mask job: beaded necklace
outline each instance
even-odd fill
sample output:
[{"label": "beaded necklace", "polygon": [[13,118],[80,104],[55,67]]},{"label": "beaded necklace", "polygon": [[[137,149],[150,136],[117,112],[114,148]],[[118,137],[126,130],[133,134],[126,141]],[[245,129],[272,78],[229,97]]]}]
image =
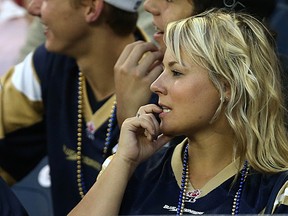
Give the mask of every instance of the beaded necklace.
[{"label": "beaded necklace", "polygon": [[[177,215],[177,216],[182,215],[183,215],[184,210],[185,202],[187,187],[189,176],[188,162],[189,158],[188,151],[188,144],[186,144],[184,152],[183,163],[182,177],[181,184],[180,192],[178,200]],[[248,163],[249,162],[245,161],[243,169],[241,171],[241,176],[240,180],[239,187],[234,197],[232,207],[232,215],[237,215],[239,214],[240,200],[242,191],[244,184],[245,181],[248,174],[249,168]]]},{"label": "beaded necklace", "polygon": [[[77,184],[79,192],[80,197],[83,198],[87,191],[84,180],[84,178],[82,170],[82,138],[83,108],[83,84],[84,80],[83,73],[79,71],[78,84],[78,98],[77,125],[77,149],[76,153],[77,173]],[[111,112],[108,122],[108,124],[106,136],[103,151],[103,157],[105,157],[107,153],[109,145],[111,140],[111,136],[112,128],[114,125],[116,117],[116,101],[114,101]]]}]

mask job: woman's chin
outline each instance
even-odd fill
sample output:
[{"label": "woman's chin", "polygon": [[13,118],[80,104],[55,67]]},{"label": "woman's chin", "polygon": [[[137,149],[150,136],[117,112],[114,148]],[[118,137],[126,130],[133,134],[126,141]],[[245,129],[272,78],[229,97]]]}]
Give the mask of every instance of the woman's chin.
[{"label": "woman's chin", "polygon": [[174,128],[170,128],[160,125],[160,129],[161,133],[167,136],[174,136],[172,137],[177,136],[179,135],[175,133],[176,131],[172,129]]}]

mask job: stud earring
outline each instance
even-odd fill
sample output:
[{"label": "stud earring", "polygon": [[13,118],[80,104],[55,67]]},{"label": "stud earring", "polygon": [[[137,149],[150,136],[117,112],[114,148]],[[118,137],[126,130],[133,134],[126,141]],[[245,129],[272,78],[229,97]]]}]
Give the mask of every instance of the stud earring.
[{"label": "stud earring", "polygon": [[227,96],[223,97],[220,97],[220,101],[223,103],[224,103],[229,101],[229,97]]}]

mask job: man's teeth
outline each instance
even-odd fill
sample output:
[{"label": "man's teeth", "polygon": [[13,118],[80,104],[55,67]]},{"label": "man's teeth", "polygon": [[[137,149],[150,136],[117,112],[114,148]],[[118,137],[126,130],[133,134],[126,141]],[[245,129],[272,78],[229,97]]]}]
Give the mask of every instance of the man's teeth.
[{"label": "man's teeth", "polygon": [[163,31],[156,26],[154,26],[155,31],[161,33],[163,33]]}]

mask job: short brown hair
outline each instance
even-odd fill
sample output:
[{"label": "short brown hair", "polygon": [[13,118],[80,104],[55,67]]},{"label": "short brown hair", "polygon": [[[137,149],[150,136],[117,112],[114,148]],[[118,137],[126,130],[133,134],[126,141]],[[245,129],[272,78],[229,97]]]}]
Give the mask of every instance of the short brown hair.
[{"label": "short brown hair", "polygon": [[115,7],[111,5],[105,3],[103,10],[101,14],[100,19],[102,22],[106,22],[111,28],[114,32],[116,34],[120,36],[126,36],[136,31],[136,25],[138,17],[138,13],[128,12]]},{"label": "short brown hair", "polygon": [[[105,23],[109,25],[113,32],[119,36],[126,36],[136,31],[136,26],[138,18],[138,12],[128,12],[120,9],[104,2],[104,7],[102,11],[100,16],[95,23],[95,25],[99,25],[100,24]],[[70,0],[72,7],[76,8],[86,4],[85,0]]]}]

